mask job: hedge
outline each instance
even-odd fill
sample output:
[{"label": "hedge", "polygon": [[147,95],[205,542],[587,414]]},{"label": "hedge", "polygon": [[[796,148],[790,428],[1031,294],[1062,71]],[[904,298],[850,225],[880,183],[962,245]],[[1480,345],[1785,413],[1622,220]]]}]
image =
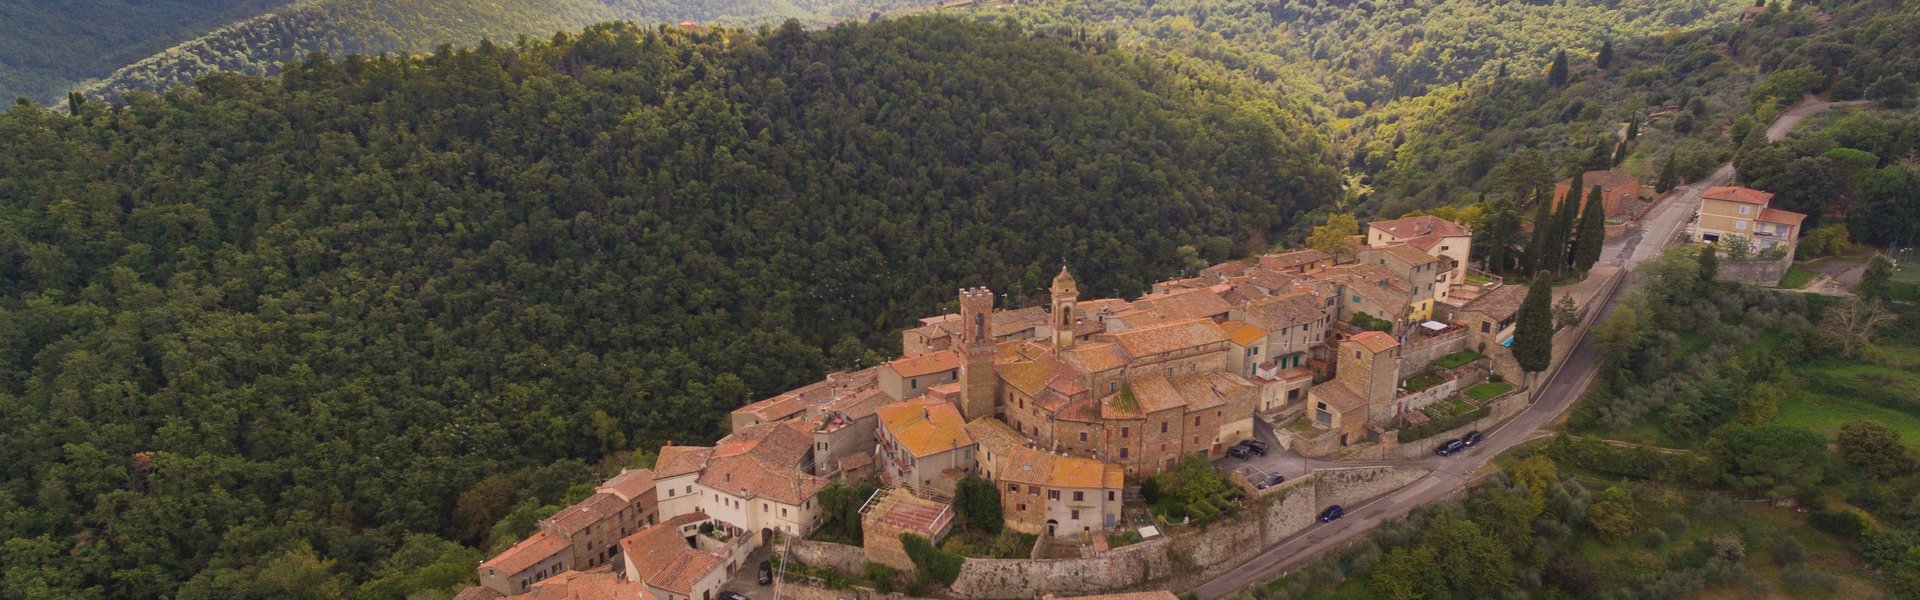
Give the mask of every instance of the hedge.
[{"label": "hedge", "polygon": [[1704,486],[1712,485],[1719,477],[1719,467],[1708,457],[1690,452],[1663,452],[1643,447],[1614,445],[1598,439],[1561,435],[1552,442],[1540,448],[1539,452],[1558,463],[1604,473],[1672,483],[1685,483]]}]

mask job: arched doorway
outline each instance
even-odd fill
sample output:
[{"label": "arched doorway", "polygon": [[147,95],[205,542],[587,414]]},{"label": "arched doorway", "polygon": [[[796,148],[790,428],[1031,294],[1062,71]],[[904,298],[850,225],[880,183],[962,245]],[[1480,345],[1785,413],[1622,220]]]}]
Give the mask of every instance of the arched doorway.
[{"label": "arched doorway", "polygon": [[1056,528],[1058,524],[1057,520],[1053,519],[1048,519],[1046,522],[1046,529],[1047,537],[1056,537]]},{"label": "arched doorway", "polygon": [[772,543],[773,531],[769,528],[763,528],[761,531],[761,544],[766,545]]}]

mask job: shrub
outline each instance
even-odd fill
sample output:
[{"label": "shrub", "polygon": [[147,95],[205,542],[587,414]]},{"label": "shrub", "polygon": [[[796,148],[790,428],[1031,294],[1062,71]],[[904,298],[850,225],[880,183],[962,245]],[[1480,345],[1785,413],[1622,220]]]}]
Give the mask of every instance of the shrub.
[{"label": "shrub", "polygon": [[1795,596],[1806,597],[1824,597],[1836,589],[1840,582],[1836,576],[1821,569],[1809,565],[1800,564],[1787,567],[1781,572],[1780,579],[1783,590]]},{"label": "shrub", "polygon": [[895,580],[898,574],[898,570],[886,565],[872,562],[867,562],[864,567],[864,573],[866,578],[874,587],[877,591],[883,594],[890,594],[894,590]]},{"label": "shrub", "polygon": [[1672,537],[1676,537],[1681,535],[1687,530],[1689,523],[1685,516],[1678,513],[1670,513],[1662,521],[1661,528],[1667,532]]},{"label": "shrub", "polygon": [[909,533],[901,534],[901,540],[906,553],[921,576],[945,585],[951,585],[957,578],[965,560],[962,556],[934,547],[926,538]]},{"label": "shrub", "polygon": [[1643,545],[1649,549],[1657,549],[1666,545],[1669,541],[1669,537],[1662,529],[1648,529],[1641,536]]},{"label": "shrub", "polygon": [[1771,550],[1773,559],[1777,565],[1784,567],[1795,565],[1804,562],[1806,558],[1806,548],[1797,538],[1787,536],[1775,543]]},{"label": "shrub", "polygon": [[1832,511],[1824,511],[1811,514],[1807,519],[1808,524],[1819,530],[1849,539],[1859,539],[1874,530],[1871,518],[1859,509],[1850,507]]}]

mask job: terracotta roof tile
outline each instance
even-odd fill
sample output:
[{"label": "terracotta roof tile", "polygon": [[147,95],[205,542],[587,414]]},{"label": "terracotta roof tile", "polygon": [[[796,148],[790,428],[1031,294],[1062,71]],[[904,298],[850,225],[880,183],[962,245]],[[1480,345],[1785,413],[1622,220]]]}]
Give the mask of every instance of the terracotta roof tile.
[{"label": "terracotta roof tile", "polygon": [[1477,312],[1495,321],[1502,321],[1514,317],[1527,294],[1527,285],[1508,284],[1497,288],[1471,301],[1462,307],[1462,312]]},{"label": "terracotta roof tile", "polygon": [[1765,208],[1759,213],[1757,220],[1764,222],[1800,226],[1807,215],[1791,211],[1771,208]]},{"label": "terracotta roof tile", "polygon": [[713,458],[697,480],[703,486],[745,498],[767,498],[787,505],[798,505],[815,495],[827,483],[824,479],[785,465],[769,464],[750,454]]},{"label": "terracotta roof tile", "polygon": [[772,422],[747,427],[728,435],[716,443],[712,459],[746,453],[750,453],[771,465],[796,466],[803,464],[812,448],[812,436],[807,424],[795,421]]},{"label": "terracotta roof tile", "polygon": [[633,470],[624,470],[619,474],[598,486],[597,491],[612,493],[628,503],[640,498],[649,498],[654,495],[655,483],[653,471],[649,469],[637,469]]},{"label": "terracotta roof tile", "polygon": [[877,410],[881,426],[905,449],[915,457],[926,457],[975,444],[967,432],[966,423],[955,406],[951,403],[934,400],[914,400],[884,405]]},{"label": "terracotta roof tile", "polygon": [[1062,361],[1086,373],[1098,373],[1120,368],[1129,364],[1130,360],[1122,348],[1118,344],[1107,342],[1090,342],[1078,344],[1061,353]]},{"label": "terracotta roof tile", "polygon": [[450,600],[499,600],[503,598],[502,594],[489,588],[478,586],[469,586],[454,595]]},{"label": "terracotta roof tile", "polygon": [[539,531],[481,564],[481,568],[490,568],[510,576],[519,573],[544,561],[568,549],[571,545],[567,539],[543,531]]},{"label": "terracotta roof tile", "polygon": [[1380,230],[1399,239],[1405,239],[1431,235],[1454,236],[1466,236],[1471,234],[1467,229],[1449,221],[1436,217],[1424,215],[1391,220],[1369,222],[1369,228]]},{"label": "terracotta roof tile", "polygon": [[1126,396],[1125,392],[1130,390],[1133,400],[1143,414],[1150,414],[1168,410],[1183,410],[1187,404],[1186,400],[1168,378],[1158,375],[1150,375],[1129,380],[1122,392],[1122,398]]},{"label": "terracotta roof tile", "polygon": [[1115,341],[1132,357],[1136,359],[1225,341],[1226,337],[1219,327],[1209,319],[1196,318],[1135,329],[1130,329],[1112,334]]},{"label": "terracotta roof tile", "polygon": [[1288,270],[1295,269],[1312,263],[1332,260],[1333,256],[1322,251],[1311,249],[1303,249],[1283,253],[1262,255],[1258,259],[1258,264],[1262,267],[1270,269]]},{"label": "terracotta roof tile", "polygon": [[1327,308],[1323,298],[1308,292],[1295,292],[1287,294],[1253,301],[1244,308],[1242,317],[1245,322],[1270,332],[1315,322],[1327,317]]},{"label": "terracotta roof tile", "polygon": [[1241,346],[1250,346],[1260,342],[1266,337],[1267,332],[1244,321],[1227,321],[1219,325],[1232,342]]},{"label": "terracotta roof tile", "polygon": [[619,574],[613,572],[609,564],[589,571],[568,571],[533,584],[526,595],[512,597],[512,600],[604,600],[651,600],[655,597],[643,584],[627,580]]},{"label": "terracotta roof tile", "polygon": [[1366,405],[1367,400],[1338,380],[1327,382],[1310,388],[1309,395],[1317,398],[1335,410],[1342,412],[1346,412]]},{"label": "terracotta roof tile", "polygon": [[648,581],[678,560],[683,554],[700,552],[688,544],[681,529],[710,519],[705,513],[696,511],[692,513],[677,516],[641,530],[620,540],[621,550],[625,558],[633,567],[633,572],[628,574],[637,581]]},{"label": "terracotta roof tile", "polygon": [[1135,309],[1150,311],[1170,320],[1209,317],[1227,314],[1233,307],[1209,289],[1194,289],[1177,291],[1159,295],[1152,295],[1135,300],[1132,304]]},{"label": "terracotta roof tile", "polygon": [[713,451],[712,447],[676,446],[669,445],[661,448],[656,459],[655,474],[656,478],[668,478],[698,472],[703,469]]},{"label": "terracotta roof tile", "polygon": [[944,350],[916,357],[900,359],[887,363],[887,367],[893,370],[902,377],[909,378],[956,370],[960,368],[963,356],[958,352],[953,350]]},{"label": "terracotta roof tile", "polygon": [[1088,458],[1057,455],[1025,447],[1014,447],[1005,454],[998,476],[1003,481],[1060,488],[1101,489],[1118,489],[1124,485],[1124,473],[1119,466]]},{"label": "terracotta roof tile", "polygon": [[1369,251],[1385,254],[1409,265],[1422,265],[1439,261],[1438,257],[1429,254],[1423,250],[1406,243],[1399,243],[1376,248]]},{"label": "terracotta roof tile", "polygon": [[1010,448],[1027,444],[1025,437],[1000,420],[992,417],[980,417],[966,424],[967,433],[982,449],[998,453],[1003,452]]},{"label": "terracotta roof tile", "polygon": [[1710,188],[1703,194],[1703,198],[1711,200],[1717,200],[1749,204],[1767,206],[1774,195],[1771,193],[1742,187],[1720,186]]},{"label": "terracotta roof tile", "polygon": [[563,509],[544,522],[559,535],[569,539],[596,523],[613,516],[628,507],[630,503],[611,493],[600,492]]},{"label": "terracotta roof tile", "polygon": [[1354,336],[1347,341],[1357,343],[1366,348],[1371,352],[1377,353],[1397,347],[1399,343],[1395,338],[1382,332],[1374,331],[1365,331]]},{"label": "terracotta roof tile", "polygon": [[725,565],[725,561],[721,557],[702,552],[683,553],[682,555],[648,580],[646,584],[680,594],[691,594],[693,584]]}]

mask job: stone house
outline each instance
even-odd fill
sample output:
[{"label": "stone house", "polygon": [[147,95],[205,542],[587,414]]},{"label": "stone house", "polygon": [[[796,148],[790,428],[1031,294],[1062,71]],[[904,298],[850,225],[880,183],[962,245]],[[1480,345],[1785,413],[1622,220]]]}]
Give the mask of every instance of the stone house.
[{"label": "stone house", "polygon": [[648,592],[660,600],[714,600],[727,577],[743,568],[756,536],[713,519],[703,513],[696,512],[677,516],[620,540],[624,556],[622,570],[627,580],[644,584]]},{"label": "stone house", "polygon": [[1394,400],[1398,389],[1398,341],[1382,332],[1367,331],[1340,342],[1335,351],[1337,355],[1337,374],[1332,381],[1313,386],[1308,393],[1312,410],[1310,417],[1313,425],[1337,432],[1342,446],[1366,440],[1368,424],[1383,427],[1391,421]]},{"label": "stone house", "polygon": [[1702,243],[1715,243],[1731,237],[1747,238],[1753,252],[1783,245],[1790,247],[1796,245],[1805,214],[1769,207],[1774,194],[1757,190],[1737,187],[1713,187],[1705,192],[1691,232],[1694,241]]},{"label": "stone house", "polygon": [[1364,249],[1360,252],[1359,261],[1365,264],[1373,264],[1383,267],[1397,278],[1410,286],[1410,306],[1408,318],[1414,322],[1431,318],[1435,301],[1439,294],[1438,284],[1443,260],[1439,257],[1425,253],[1408,244],[1402,243]]},{"label": "stone house", "polygon": [[933,399],[920,399],[881,406],[877,411],[880,424],[878,445],[875,451],[885,479],[891,483],[917,488],[927,488],[951,494],[959,479],[976,468],[975,443],[967,433],[965,423],[956,406],[949,402]]},{"label": "stone house", "polygon": [[1364,244],[1369,247],[1382,247],[1403,242],[1434,256],[1444,258],[1436,284],[1435,300],[1443,303],[1456,304],[1450,294],[1451,286],[1464,282],[1471,255],[1471,230],[1447,220],[1431,216],[1418,216],[1369,223]]},{"label": "stone house", "polygon": [[1528,285],[1508,284],[1494,289],[1457,310],[1453,320],[1466,326],[1470,334],[1469,348],[1482,349],[1508,345],[1512,339],[1517,320],[1517,313],[1528,291]]},{"label": "stone house", "polygon": [[919,397],[931,386],[958,381],[963,357],[959,352],[949,349],[929,353],[914,357],[898,359],[882,365],[879,371],[879,389],[891,399],[904,400]]},{"label": "stone house", "polygon": [[1020,446],[1007,449],[999,464],[991,470],[991,477],[999,487],[1007,526],[1015,531],[1058,537],[1073,535],[1090,535],[1118,527],[1121,522],[1121,496],[1125,475],[1119,466],[1087,458],[1058,455]]},{"label": "stone house", "polygon": [[658,516],[653,471],[643,469],[625,471],[597,487],[594,494],[539,523],[539,532],[484,562],[476,570],[481,586],[502,595],[525,594],[534,584],[569,571],[583,571],[618,562],[618,539],[653,524]]}]

